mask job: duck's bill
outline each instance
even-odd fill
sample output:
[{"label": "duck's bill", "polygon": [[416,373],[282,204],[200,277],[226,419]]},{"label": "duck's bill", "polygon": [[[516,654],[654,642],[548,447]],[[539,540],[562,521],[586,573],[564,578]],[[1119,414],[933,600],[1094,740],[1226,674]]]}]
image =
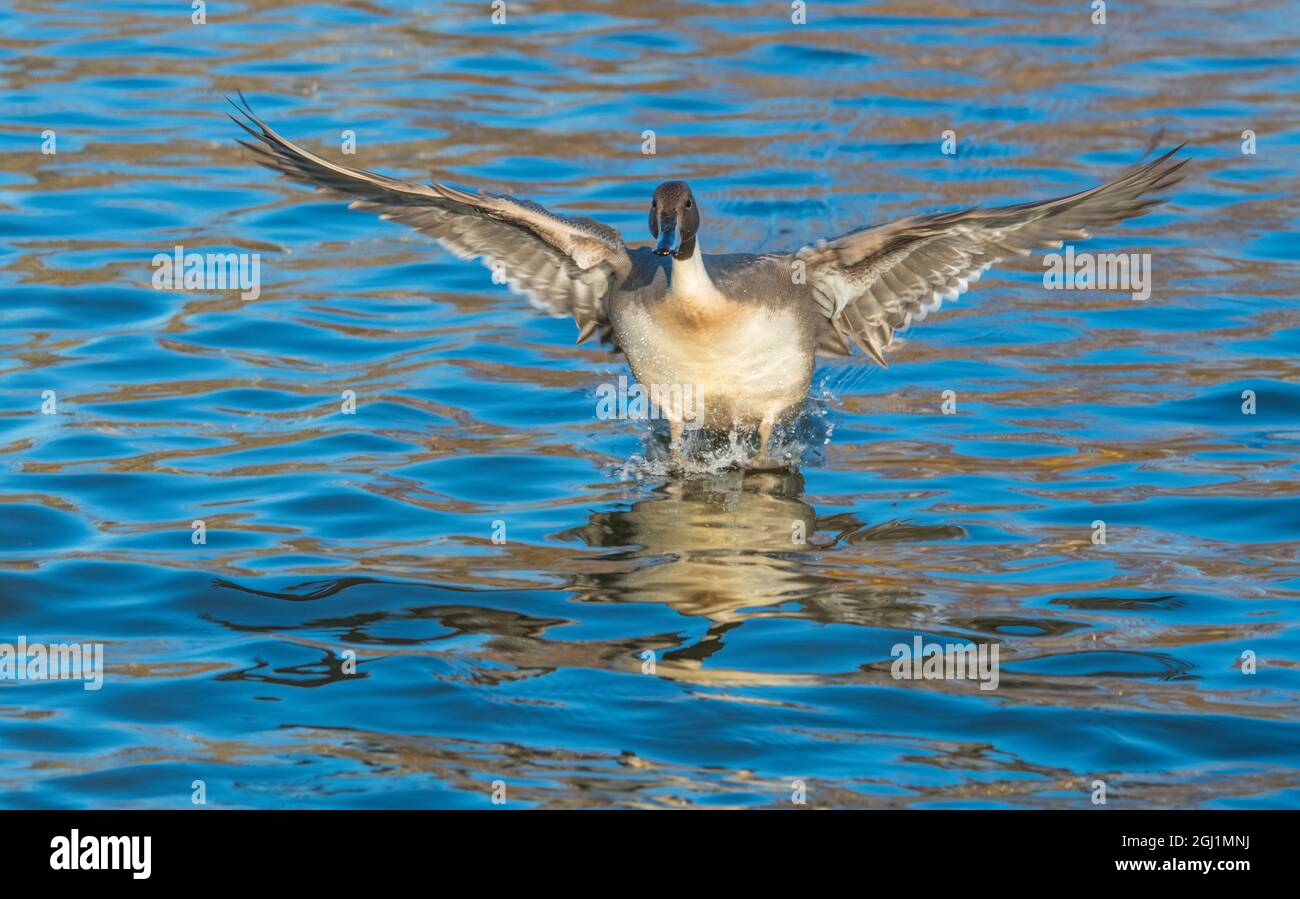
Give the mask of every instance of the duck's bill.
[{"label": "duck's bill", "polygon": [[675,227],[663,228],[657,245],[655,249],[656,254],[662,256],[672,255],[676,256],[681,244],[677,243],[677,232]]}]

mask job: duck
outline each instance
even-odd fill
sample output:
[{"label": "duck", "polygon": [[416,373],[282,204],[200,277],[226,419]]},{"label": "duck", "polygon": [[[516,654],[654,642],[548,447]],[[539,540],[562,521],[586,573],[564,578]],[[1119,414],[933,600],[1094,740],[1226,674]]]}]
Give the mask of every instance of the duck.
[{"label": "duck", "polygon": [[326,159],[285,138],[257,116],[241,91],[231,119],[256,141],[238,140],[264,166],[361,210],[416,228],[462,260],[479,260],[514,291],[545,312],[574,319],[579,345],[594,337],[625,357],[636,383],[658,398],[657,414],[668,421],[671,458],[680,465],[685,431],[700,427],[758,434],[755,468],[783,467],[769,456],[774,428],[795,418],[807,398],[819,355],[856,357],[884,367],[900,332],[960,295],[996,262],[1090,237],[1091,232],[1143,214],[1165,199],[1158,194],[1181,180],[1186,159],[1174,159],[1185,143],[1100,185],[1054,199],[997,207],[912,215],[817,240],[787,252],[710,254],[703,249],[701,205],[687,181],[669,180],[655,187],[648,207],[649,244],[630,248],[616,229],[586,216],[558,214],[531,200],[483,191],[472,193],[447,184],[404,181]]}]

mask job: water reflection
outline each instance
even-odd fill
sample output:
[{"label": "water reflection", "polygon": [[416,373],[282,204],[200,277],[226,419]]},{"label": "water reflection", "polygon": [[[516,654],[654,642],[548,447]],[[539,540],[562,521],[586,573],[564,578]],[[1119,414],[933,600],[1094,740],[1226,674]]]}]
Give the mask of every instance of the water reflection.
[{"label": "water reflection", "polygon": [[[892,578],[875,583],[867,571],[850,580],[823,564],[823,556],[841,546],[881,545],[883,554],[893,545],[961,539],[966,532],[956,525],[919,525],[893,520],[869,526],[848,512],[822,516],[803,498],[804,478],[799,472],[734,470],[702,478],[673,480],[655,487],[623,510],[592,512],[585,524],[553,534],[555,541],[580,543],[599,552],[576,559],[559,558],[552,574],[565,578],[564,590],[580,603],[654,603],[707,623],[704,635],[686,640],[675,634],[645,635],[614,640],[577,642],[551,638],[546,631],[573,622],[567,618],[543,618],[511,610],[453,603],[422,605],[337,617],[313,616],[297,626],[238,624],[213,615],[211,619],[235,630],[337,634],[336,646],[349,646],[374,659],[394,650],[438,654],[441,643],[473,635],[490,635],[479,656],[516,669],[516,674],[477,668],[473,678],[493,681],[571,666],[625,669],[645,650],[655,651],[664,676],[692,679],[767,682],[770,676],[739,671],[701,671],[704,662],[725,647],[726,635],[748,620],[779,618],[876,627],[907,626],[917,612],[907,601],[923,595]],[[350,577],[299,584],[281,592],[221,579],[217,586],[291,604],[328,600],[354,587],[384,585],[380,579]],[[307,687],[346,677],[328,646],[310,638],[290,637],[328,651],[322,661],[279,671],[288,683]],[[435,637],[410,636],[421,631],[420,621],[435,621],[444,632]],[[262,664],[229,677],[268,678]],[[857,679],[860,675],[844,671],[832,677]],[[820,681],[824,678],[795,676],[794,680]]]},{"label": "water reflection", "polygon": [[802,497],[805,478],[798,472],[756,472],[734,471],[706,478],[670,481],[624,511],[594,513],[585,526],[559,535],[561,539],[579,539],[591,547],[622,548],[602,558],[621,564],[608,571],[578,575],[570,586],[589,601],[643,601],[667,603],[682,614],[707,618],[719,624],[738,621],[746,610],[795,604],[834,621],[836,597],[842,597],[843,582],[820,569],[819,553],[841,541],[858,543],[878,539],[945,539],[963,535],[962,528],[939,526],[915,527],[894,522],[867,528],[851,513],[822,518]]}]

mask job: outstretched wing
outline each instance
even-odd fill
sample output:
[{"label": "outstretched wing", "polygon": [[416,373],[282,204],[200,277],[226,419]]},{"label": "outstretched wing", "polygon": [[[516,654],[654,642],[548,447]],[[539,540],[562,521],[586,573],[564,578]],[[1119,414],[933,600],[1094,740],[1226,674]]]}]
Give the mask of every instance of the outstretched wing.
[{"label": "outstretched wing", "polygon": [[883,366],[894,332],[938,309],[944,299],[954,299],[996,262],[1009,255],[1028,255],[1034,248],[1060,248],[1065,240],[1089,238],[1089,228],[1111,225],[1143,213],[1162,199],[1148,196],[1179,181],[1185,161],[1171,161],[1180,147],[1097,188],[1057,199],[996,208],[911,217],[857,231],[798,250],[793,258],[804,261],[807,280],[834,332],[823,344],[854,342]]},{"label": "outstretched wing", "polygon": [[255,152],[260,163],[328,194],[350,200],[349,207],[377,212],[381,218],[402,222],[428,234],[461,259],[479,258],[494,271],[500,270],[508,286],[551,314],[572,314],[579,327],[579,343],[608,322],[606,300],[631,270],[631,261],[618,231],[587,217],[562,217],[529,200],[485,193],[473,195],[440,183],[416,184],[330,162],[282,137],[253,113],[241,92],[242,107],[232,101],[242,118],[230,117],[261,143],[238,142]]}]

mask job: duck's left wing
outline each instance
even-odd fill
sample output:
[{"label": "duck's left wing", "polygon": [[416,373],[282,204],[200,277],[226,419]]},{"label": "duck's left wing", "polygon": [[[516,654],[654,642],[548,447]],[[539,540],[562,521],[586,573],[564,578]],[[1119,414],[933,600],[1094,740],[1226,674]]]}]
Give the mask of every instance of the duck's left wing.
[{"label": "duck's left wing", "polygon": [[974,209],[934,215],[916,216],[860,230],[798,250],[791,261],[804,264],[804,275],[834,332],[821,342],[826,345],[855,343],[883,366],[895,332],[937,310],[945,299],[954,299],[992,265],[1008,255],[1027,255],[1035,248],[1060,248],[1064,240],[1088,238],[1090,228],[1110,225],[1141,214],[1162,199],[1148,196],[1179,181],[1185,161],[1171,161],[1180,147],[1108,183],[1083,192],[1051,200],[990,209]]},{"label": "duck's left wing", "polygon": [[370,210],[429,234],[456,256],[466,259],[479,258],[514,290],[551,314],[572,315],[579,326],[579,343],[608,323],[607,299],[629,273],[632,262],[617,230],[586,217],[561,217],[532,201],[484,192],[474,195],[440,183],[416,184],[330,162],[282,137],[254,114],[241,94],[244,105],[234,104],[243,118],[231,118],[261,143],[257,145],[239,141],[255,153],[260,163],[334,196],[350,200],[349,207]]}]

